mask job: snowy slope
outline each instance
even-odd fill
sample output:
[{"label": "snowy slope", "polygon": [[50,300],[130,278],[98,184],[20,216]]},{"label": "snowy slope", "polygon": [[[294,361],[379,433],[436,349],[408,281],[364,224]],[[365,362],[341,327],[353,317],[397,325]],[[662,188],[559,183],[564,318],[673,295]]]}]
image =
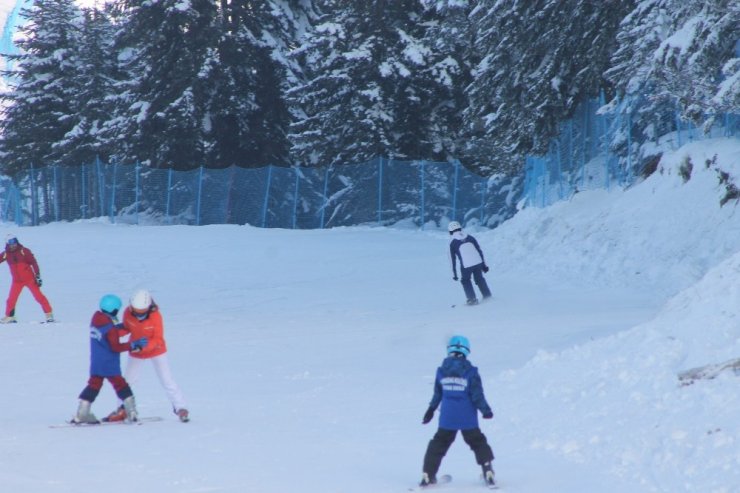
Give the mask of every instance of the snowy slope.
[{"label": "snowy slope", "polygon": [[[698,164],[717,153],[716,165],[738,177],[740,143],[718,140],[691,145],[664,157],[663,170],[626,192],[583,192],[567,202],[542,210],[525,210],[497,230],[477,233],[493,271],[488,276],[495,299],[477,307],[461,307],[462,290],[452,279],[446,256],[447,234],[441,231],[404,231],[382,228],[342,228],[324,231],[263,230],[246,226],[171,227],[114,225],[93,221],[21,229],[2,224],[0,233],[14,232],[39,258],[47,292],[61,323],[40,326],[40,309],[25,292],[17,309],[21,324],[0,327],[0,430],[0,482],[5,492],[51,493],[88,491],[160,493],[211,492],[385,493],[405,491],[419,479],[422,455],[435,426],[419,424],[431,395],[434,370],[443,357],[446,338],[460,332],[472,339],[472,360],[479,368],[496,418],[481,423],[497,456],[495,466],[504,492],[740,492],[740,417],[737,413],[740,379],[731,373],[686,387],[678,385],[677,372],[739,356],[740,234],[735,202],[719,207],[721,194],[714,168],[697,165],[687,184],[676,173],[687,154]],[[87,377],[87,324],[100,296],[110,291],[124,297],[142,285],[150,288],[163,311],[173,373],[190,403],[192,423],[177,423],[153,373],[133,388],[142,414],[164,416],[164,423],[87,429],[50,429],[48,425],[70,418]],[[481,491],[472,454],[459,438],[441,468],[455,477],[445,492]],[[101,416],[116,406],[112,390],[106,386],[93,408]],[[10,278],[0,265],[0,293],[6,293]]]}]

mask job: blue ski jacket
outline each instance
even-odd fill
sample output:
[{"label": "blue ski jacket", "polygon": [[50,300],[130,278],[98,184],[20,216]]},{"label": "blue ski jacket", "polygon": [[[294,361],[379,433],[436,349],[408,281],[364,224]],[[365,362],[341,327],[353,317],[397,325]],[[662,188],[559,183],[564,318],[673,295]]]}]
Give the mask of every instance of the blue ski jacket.
[{"label": "blue ski jacket", "polygon": [[129,342],[121,343],[119,340],[122,334],[119,329],[123,327],[107,314],[101,311],[97,311],[93,316],[90,326],[90,375],[106,377],[121,375],[120,353],[131,349]]},{"label": "blue ski jacket", "polygon": [[439,428],[450,430],[465,430],[479,428],[477,410],[484,414],[492,411],[485,398],[481,379],[477,369],[464,357],[451,356],[446,358],[437,370],[433,397],[430,403],[430,408],[435,409],[441,404],[439,423]]}]

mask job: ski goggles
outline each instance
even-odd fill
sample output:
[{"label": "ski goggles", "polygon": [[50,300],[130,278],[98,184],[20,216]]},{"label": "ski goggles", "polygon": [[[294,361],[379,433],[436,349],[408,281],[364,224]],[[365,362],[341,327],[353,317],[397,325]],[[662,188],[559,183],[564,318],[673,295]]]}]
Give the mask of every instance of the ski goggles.
[{"label": "ski goggles", "polygon": [[12,246],[19,244],[17,238],[11,238],[7,241],[7,245]]}]

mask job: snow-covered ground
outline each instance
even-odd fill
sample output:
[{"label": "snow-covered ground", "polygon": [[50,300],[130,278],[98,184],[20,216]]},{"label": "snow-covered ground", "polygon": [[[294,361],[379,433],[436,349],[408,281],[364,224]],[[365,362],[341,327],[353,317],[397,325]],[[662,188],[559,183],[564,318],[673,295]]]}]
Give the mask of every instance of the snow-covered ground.
[{"label": "snow-covered ground", "polygon": [[[419,424],[431,396],[434,371],[445,355],[446,338],[460,332],[472,340],[471,360],[479,367],[495,419],[481,422],[497,457],[494,465],[503,492],[679,492],[728,493],[740,491],[740,380],[733,372],[681,387],[676,374],[687,369],[740,357],[740,221],[735,200],[722,207],[717,168],[740,177],[740,142],[722,139],[692,144],[664,157],[660,172],[626,192],[585,192],[547,209],[526,209],[497,230],[475,232],[487,256],[494,299],[477,307],[464,307],[462,288],[451,280],[445,232],[358,227],[319,231],[264,230],[247,226],[168,227],[115,225],[93,221],[28,228],[0,225],[0,235],[12,232],[36,254],[59,324],[40,325],[41,310],[25,291],[17,308],[18,324],[0,327],[0,486],[12,493],[107,492],[174,493],[221,492],[386,493],[407,491],[420,477],[422,456],[436,426]],[[192,422],[178,423],[152,371],[134,389],[142,415],[163,416],[166,421],[141,425],[51,429],[72,415],[88,371],[88,323],[101,295],[111,292],[125,298],[138,287],[149,287],[163,311],[172,369],[190,404]],[[480,491],[479,471],[467,446],[458,438],[440,471],[454,475],[454,482],[439,489],[450,493]],[[93,409],[102,416],[117,405],[111,387],[105,386]],[[677,171],[689,154],[695,167],[687,184]],[[9,274],[0,265],[0,297],[8,290]],[[717,153],[716,164],[703,165]]]}]

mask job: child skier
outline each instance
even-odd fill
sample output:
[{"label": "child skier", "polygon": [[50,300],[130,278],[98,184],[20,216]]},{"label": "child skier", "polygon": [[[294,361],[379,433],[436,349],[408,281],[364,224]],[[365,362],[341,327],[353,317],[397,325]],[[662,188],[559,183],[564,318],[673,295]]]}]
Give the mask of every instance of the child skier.
[{"label": "child skier", "polygon": [[432,420],[436,409],[441,404],[441,409],[438,429],[427,448],[423,465],[423,476],[419,486],[423,487],[437,483],[436,475],[443,459],[454,440],[459,429],[462,433],[463,438],[473,451],[477,462],[482,468],[484,480],[489,486],[495,485],[494,474],[491,463],[494,458],[493,453],[478,425],[477,410],[481,412],[484,419],[492,419],[493,413],[485,398],[478,370],[466,359],[470,352],[470,345],[468,339],[462,336],[453,336],[449,341],[447,349],[448,356],[437,370],[433,397],[421,423],[426,424]]},{"label": "child skier", "polygon": [[478,303],[471,280],[472,275],[481,293],[483,299],[490,297],[491,293],[484,277],[482,273],[487,273],[489,269],[485,262],[482,251],[477,241],[472,235],[468,235],[463,232],[460,223],[456,221],[451,221],[447,227],[451,236],[450,251],[454,281],[458,280],[456,265],[456,261],[460,260],[461,276],[461,283],[465,292],[467,305],[474,305]]},{"label": "child skier", "polygon": [[[153,299],[149,291],[141,289],[137,291],[132,295],[129,306],[124,310],[123,321],[124,330],[131,333],[131,339],[145,338],[150,342],[144,350],[136,353],[131,353],[127,363],[125,374],[126,379],[132,383],[136,382],[146,361],[151,361],[157,375],[162,386],[165,390],[173,407],[173,411],[182,422],[188,422],[190,418],[183,395],[173,377],[170,368],[167,357],[167,347],[164,337],[163,321],[160,309]],[[107,421],[119,421],[126,418],[127,410],[124,405],[119,407],[102,420]]]},{"label": "child skier", "polygon": [[128,342],[122,343],[118,340],[122,336],[121,327],[116,318],[122,304],[120,298],[110,294],[102,297],[99,304],[99,310],[95,312],[91,320],[90,335],[91,360],[90,365],[90,376],[88,383],[79,396],[79,406],[76,415],[72,418],[71,423],[78,424],[99,424],[98,420],[91,411],[91,406],[101,389],[105,378],[111,383],[120,399],[122,399],[127,411],[127,418],[129,422],[137,421],[137,415],[133,393],[127,382],[121,374],[120,359],[120,353],[125,351],[136,352],[144,348],[147,344],[146,338],[142,338]]}]

